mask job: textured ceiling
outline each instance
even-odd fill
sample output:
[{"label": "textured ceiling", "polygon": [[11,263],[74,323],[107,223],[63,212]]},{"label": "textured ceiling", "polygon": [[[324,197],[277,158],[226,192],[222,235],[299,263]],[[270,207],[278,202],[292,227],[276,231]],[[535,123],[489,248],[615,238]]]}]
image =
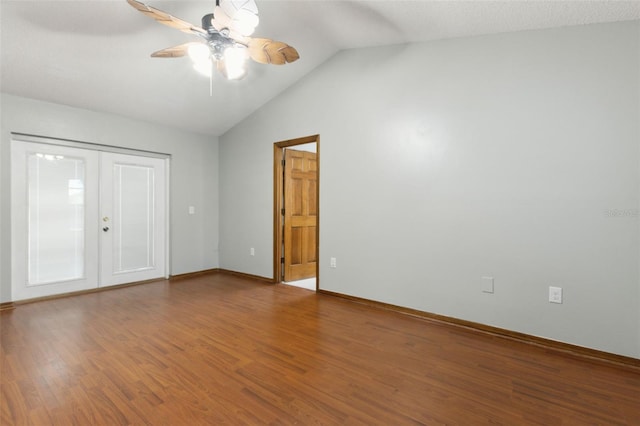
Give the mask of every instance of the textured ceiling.
[{"label": "textured ceiling", "polygon": [[[237,82],[224,81],[218,74],[213,81],[213,97],[209,93],[209,79],[196,74],[187,58],[167,59],[149,58],[151,52],[197,39],[157,23],[133,9],[123,0],[91,1],[0,1],[0,88],[4,92],[177,127],[204,134],[220,135],[301,78],[337,52],[343,49],[593,23],[640,19],[640,1],[306,1],[257,0],[261,21],[254,36],[285,41],[298,49],[302,58],[295,63],[282,66],[250,64],[248,77]],[[214,1],[168,1],[144,0],[148,4],[189,22],[199,25],[202,15],[211,12]]]}]

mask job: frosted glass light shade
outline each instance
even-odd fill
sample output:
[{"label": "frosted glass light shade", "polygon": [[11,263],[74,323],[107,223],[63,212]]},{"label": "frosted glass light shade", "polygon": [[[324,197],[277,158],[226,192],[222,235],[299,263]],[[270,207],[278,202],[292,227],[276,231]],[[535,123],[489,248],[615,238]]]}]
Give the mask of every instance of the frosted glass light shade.
[{"label": "frosted glass light shade", "polygon": [[189,56],[194,63],[199,62],[203,62],[207,60],[210,55],[210,51],[208,47],[204,44],[198,43],[193,43],[195,44],[190,44],[187,51]]},{"label": "frosted glass light shade", "polygon": [[226,74],[227,78],[230,80],[240,79],[246,75],[246,48],[242,47],[231,47],[226,49],[224,54]]},{"label": "frosted glass light shade", "polygon": [[212,73],[212,62],[210,59],[206,59],[206,60],[195,62],[193,64],[194,69],[199,73],[202,75],[206,77],[211,77]]}]

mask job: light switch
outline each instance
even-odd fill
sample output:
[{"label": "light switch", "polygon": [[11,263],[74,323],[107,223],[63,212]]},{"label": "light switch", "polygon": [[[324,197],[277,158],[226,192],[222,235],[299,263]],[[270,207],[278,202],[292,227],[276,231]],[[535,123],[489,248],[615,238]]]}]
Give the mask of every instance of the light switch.
[{"label": "light switch", "polygon": [[189,206],[188,209],[189,214],[191,215],[195,214],[195,207],[193,206]]},{"label": "light switch", "polygon": [[482,292],[489,293],[494,293],[494,278],[492,277],[482,277]]}]

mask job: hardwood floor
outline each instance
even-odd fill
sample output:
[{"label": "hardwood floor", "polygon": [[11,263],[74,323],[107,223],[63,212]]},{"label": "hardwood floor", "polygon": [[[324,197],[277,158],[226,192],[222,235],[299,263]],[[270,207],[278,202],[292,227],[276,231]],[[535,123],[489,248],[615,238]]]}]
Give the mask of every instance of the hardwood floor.
[{"label": "hardwood floor", "polygon": [[603,425],[640,425],[640,371],[582,360],[534,346],[379,309],[285,285],[271,285],[223,273],[213,273],[170,283],[166,281],[17,306],[16,310],[1,312],[0,425],[84,425],[323,424],[402,425],[406,424]]}]

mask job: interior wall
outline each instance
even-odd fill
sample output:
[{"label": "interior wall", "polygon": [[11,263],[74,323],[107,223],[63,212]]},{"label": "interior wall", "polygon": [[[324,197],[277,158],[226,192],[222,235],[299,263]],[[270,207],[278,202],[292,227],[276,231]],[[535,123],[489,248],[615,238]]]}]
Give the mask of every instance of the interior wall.
[{"label": "interior wall", "polygon": [[[1,182],[0,193],[0,302],[11,301],[10,253],[11,249],[10,166],[10,150],[11,132],[66,139],[170,154],[170,219],[171,223],[170,246],[171,253],[170,272],[173,275],[204,270],[218,267],[218,138],[185,132],[170,128],[113,115],[96,112],[9,95],[2,93],[0,101],[1,110],[0,169]],[[189,215],[188,206],[195,206],[195,214]]]},{"label": "interior wall", "polygon": [[[320,184],[320,288],[336,292],[468,320],[605,351],[640,358],[640,279],[639,275],[640,139],[639,119],[640,69],[640,25],[637,21],[505,34],[414,44],[343,51],[220,138],[220,265],[224,268],[267,277],[272,277],[272,143],[318,133],[322,141]],[[563,287],[563,304],[548,303],[548,286]],[[482,278],[494,277],[495,293],[481,292]],[[337,258],[337,269],[329,268],[329,258]],[[255,256],[248,255],[251,246],[256,248]]]}]

